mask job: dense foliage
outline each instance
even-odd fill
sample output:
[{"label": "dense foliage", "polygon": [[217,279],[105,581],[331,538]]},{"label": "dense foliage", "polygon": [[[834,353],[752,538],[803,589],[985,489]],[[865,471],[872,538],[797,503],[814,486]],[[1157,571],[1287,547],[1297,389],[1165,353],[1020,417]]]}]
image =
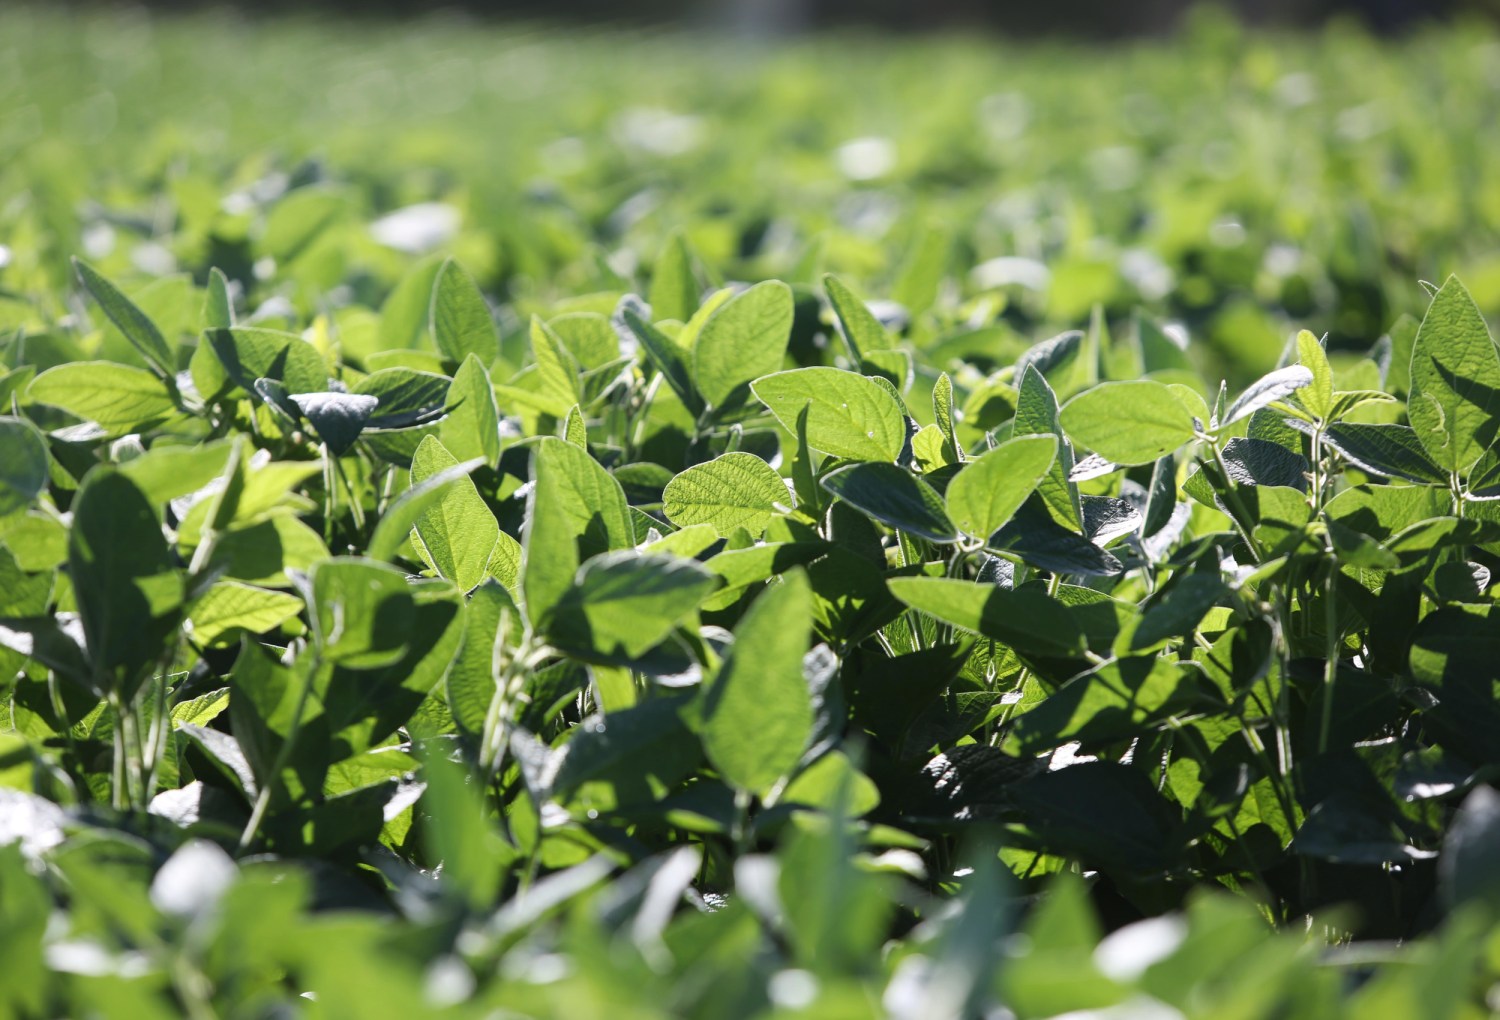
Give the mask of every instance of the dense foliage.
[{"label": "dense foliage", "polygon": [[[1499,633],[1490,578],[1500,552],[1500,353],[1482,315],[1500,296],[1493,246],[1500,214],[1481,178],[1494,133],[1464,130],[1500,104],[1493,43],[1447,34],[1388,49],[1351,34],[1276,46],[1204,21],[1188,51],[1006,53],[1017,66],[992,73],[978,45],[801,49],[687,90],[714,58],[651,39],[628,61],[610,38],[501,48],[431,25],[362,40],[358,61],[315,26],[253,26],[240,62],[223,22],[56,21],[27,12],[0,16],[22,73],[0,81],[18,113],[0,127],[22,156],[1,166],[0,402],[0,1016],[912,1016],[1484,1016],[1500,989]],[[374,132],[357,110],[381,109],[410,132]],[[894,141],[849,137],[880,110]],[[506,114],[488,135],[467,130],[476,107]],[[441,42],[445,62],[382,62]],[[1423,93],[1441,88],[1450,120],[1434,126]],[[1406,77],[1340,78],[1358,60]],[[906,91],[921,66],[934,95]],[[207,82],[233,90],[207,110]]]}]

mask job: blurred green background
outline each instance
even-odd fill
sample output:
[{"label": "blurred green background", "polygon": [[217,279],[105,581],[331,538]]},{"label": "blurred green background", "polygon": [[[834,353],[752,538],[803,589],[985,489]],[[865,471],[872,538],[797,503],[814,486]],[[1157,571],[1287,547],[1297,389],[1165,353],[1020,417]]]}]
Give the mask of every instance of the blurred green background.
[{"label": "blurred green background", "polygon": [[1459,272],[1487,313],[1500,312],[1500,36],[1484,17],[1420,23],[1391,38],[1350,17],[1302,33],[1249,27],[1223,9],[1197,9],[1166,34],[1106,42],[969,32],[907,34],[845,29],[757,43],[711,26],[634,28],[482,20],[455,12],[411,19],[5,5],[0,18],[0,335],[22,336],[42,363],[76,357],[67,333],[68,255],[82,254],[133,288],[188,288],[219,265],[264,313],[320,314],[355,336],[400,280],[440,250],[457,254],[498,302],[508,329],[534,311],[610,306],[622,291],[645,291],[652,259],[681,230],[712,274],[731,281],[841,273],[881,300],[940,368],[945,353],[1008,356],[1051,332],[1087,325],[1096,306],[1112,328],[1129,328],[1136,308],[1185,330],[1208,369],[1238,381],[1273,364],[1293,328],[1330,333],[1333,351],[1365,350],[1403,313],[1419,314],[1427,301],[1419,283]]}]

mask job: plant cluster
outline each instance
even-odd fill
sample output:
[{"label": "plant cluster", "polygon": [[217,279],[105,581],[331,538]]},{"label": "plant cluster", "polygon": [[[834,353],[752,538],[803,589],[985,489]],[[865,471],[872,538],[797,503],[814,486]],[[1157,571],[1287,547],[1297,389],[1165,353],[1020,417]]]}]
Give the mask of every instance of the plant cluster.
[{"label": "plant cluster", "polygon": [[[1336,374],[1312,333],[1298,333],[1278,368],[1238,392],[1206,387],[1160,330],[1071,332],[1040,342],[966,392],[940,372],[919,406],[911,352],[837,276],[822,281],[828,314],[799,326],[795,291],[780,281],[701,292],[694,255],[679,241],[656,260],[647,297],[530,322],[523,367],[504,373],[503,340],[483,294],[456,261],[416,271],[424,300],[389,303],[380,324],[431,343],[354,360],[331,331],[242,324],[222,273],[202,289],[197,342],[182,343],[85,261],[76,273],[108,324],[79,342],[122,342],[138,364],[89,359],[3,376],[0,654],[5,655],[4,809],[12,845],[0,852],[9,956],[34,968],[3,994],[21,1016],[182,1009],[195,1016],[390,1011],[517,1014],[967,1016],[1004,1008],[1026,1017],[1146,1001],[1175,1015],[1475,1010],[1497,977],[1500,801],[1492,789],[1500,635],[1491,620],[1490,568],[1500,547],[1500,349],[1456,278],[1356,364]],[[1399,952],[1364,945],[1422,938]]]}]

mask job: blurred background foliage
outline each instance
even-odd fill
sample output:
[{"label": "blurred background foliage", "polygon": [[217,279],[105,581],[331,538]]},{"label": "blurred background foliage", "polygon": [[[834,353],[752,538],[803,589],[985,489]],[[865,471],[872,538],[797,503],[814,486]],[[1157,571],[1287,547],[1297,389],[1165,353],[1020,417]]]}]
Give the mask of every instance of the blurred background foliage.
[{"label": "blurred background foliage", "polygon": [[1294,327],[1329,333],[1331,351],[1365,350],[1402,313],[1420,314],[1427,299],[1419,283],[1459,272],[1486,313],[1500,312],[1500,194],[1489,169],[1500,163],[1500,36],[1485,18],[1426,25],[1390,40],[1347,18],[1302,35],[1250,29],[1220,8],[1198,10],[1170,34],[1105,45],[1074,40],[1014,41],[996,34],[815,33],[770,43],[696,29],[550,28],[523,22],[486,23],[453,11],[418,19],[261,18],[227,9],[171,15],[140,8],[5,7],[0,26],[0,333],[24,328],[41,345],[68,285],[67,256],[80,253],[131,285],[220,266],[256,306],[285,301],[301,313],[376,306],[428,251],[452,250],[516,317],[566,301],[591,307],[645,286],[645,271],[674,230],[727,279],[848,277],[873,296],[918,299],[909,335],[925,348],[980,330],[1003,350],[1088,322],[1095,306],[1115,325],[1139,307],[1188,331],[1207,354],[1204,369],[1239,381],[1272,366]]}]

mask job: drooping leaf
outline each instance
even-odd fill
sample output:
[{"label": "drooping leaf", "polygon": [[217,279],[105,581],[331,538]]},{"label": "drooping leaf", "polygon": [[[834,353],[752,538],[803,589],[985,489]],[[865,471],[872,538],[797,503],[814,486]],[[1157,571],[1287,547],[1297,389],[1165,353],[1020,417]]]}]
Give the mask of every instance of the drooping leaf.
[{"label": "drooping leaf", "polygon": [[351,447],[378,406],[378,397],[340,392],[316,393],[292,394],[288,397],[308,420],[318,437],[327,447],[331,455],[340,456]]}]

